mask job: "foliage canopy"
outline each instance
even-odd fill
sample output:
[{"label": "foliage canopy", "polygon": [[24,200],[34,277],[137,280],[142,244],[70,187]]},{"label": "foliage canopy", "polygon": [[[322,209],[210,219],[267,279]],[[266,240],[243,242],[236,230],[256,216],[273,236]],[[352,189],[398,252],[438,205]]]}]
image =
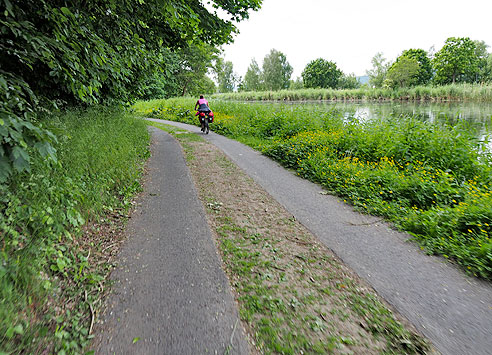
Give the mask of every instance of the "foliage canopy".
[{"label": "foliage canopy", "polygon": [[257,91],[261,89],[261,71],[258,64],[254,58],[251,62],[244,77],[243,84],[243,90],[246,91]]},{"label": "foliage canopy", "polygon": [[386,74],[391,63],[387,63],[385,58],[383,57],[383,53],[379,52],[371,59],[372,68],[366,72],[369,77],[369,81],[370,85],[377,88],[381,88],[386,77]]},{"label": "foliage canopy", "polygon": [[403,55],[398,58],[396,62],[392,64],[387,73],[387,81],[389,82],[389,86],[404,87],[415,85],[417,82],[417,77],[419,73],[420,68],[420,64],[413,58]]},{"label": "foliage canopy", "polygon": [[319,58],[308,63],[302,73],[303,82],[305,87],[310,88],[336,88],[339,80],[343,73],[337,68],[336,63],[320,58]]},{"label": "foliage canopy", "polygon": [[407,58],[414,59],[419,65],[418,71],[414,76],[415,81],[414,82],[415,85],[427,85],[430,81],[433,75],[432,66],[428,53],[422,49],[410,49],[403,51],[402,55],[398,59],[397,57],[396,63],[402,58]]},{"label": "foliage canopy", "polygon": [[192,0],[120,0],[82,1],[28,0],[18,1],[2,0],[0,24],[2,54],[0,62],[0,181],[5,181],[14,169],[18,171],[29,170],[30,157],[34,151],[54,158],[55,152],[50,144],[54,138],[36,122],[36,112],[68,105],[88,105],[96,103],[125,103],[142,94],[139,89],[160,69],[170,75],[176,69],[175,62],[168,68],[169,53],[162,54],[163,50],[175,51],[187,48],[191,45],[207,44],[215,47],[232,41],[232,35],[237,31],[234,22],[247,18],[249,10],[258,10],[262,0],[217,0],[212,3],[213,8],[224,10],[231,20],[225,20],[209,10],[200,2]]},{"label": "foliage canopy", "polygon": [[468,37],[449,37],[446,41],[444,46],[435,55],[433,61],[433,65],[435,72],[435,76],[434,81],[439,84],[446,84],[460,82],[466,82],[466,78],[472,76],[472,78],[477,71],[478,67],[478,58],[475,52],[476,46],[474,42]]},{"label": "foliage canopy", "polygon": [[240,78],[235,74],[233,67],[233,63],[229,61],[225,61],[221,58],[217,58],[214,68],[216,79],[218,83],[218,91],[222,93],[233,92],[236,87],[236,85],[240,82]]},{"label": "foliage canopy", "polygon": [[289,82],[293,69],[291,65],[288,62],[285,55],[281,52],[274,49],[272,49],[269,54],[266,55],[263,62],[262,71],[262,80],[265,90],[274,90],[287,89],[289,86]]}]

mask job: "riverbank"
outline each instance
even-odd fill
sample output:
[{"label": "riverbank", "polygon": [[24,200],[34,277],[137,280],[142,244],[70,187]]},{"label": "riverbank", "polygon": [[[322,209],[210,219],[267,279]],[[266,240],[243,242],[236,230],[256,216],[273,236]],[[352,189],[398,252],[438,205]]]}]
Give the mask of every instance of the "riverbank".
[{"label": "riverbank", "polygon": [[318,100],[345,101],[417,101],[440,102],[492,102],[492,84],[453,84],[455,85],[433,86],[419,86],[408,88],[389,89],[378,88],[340,89],[309,89],[245,92],[215,94],[211,96],[213,99],[247,101],[295,101]]}]

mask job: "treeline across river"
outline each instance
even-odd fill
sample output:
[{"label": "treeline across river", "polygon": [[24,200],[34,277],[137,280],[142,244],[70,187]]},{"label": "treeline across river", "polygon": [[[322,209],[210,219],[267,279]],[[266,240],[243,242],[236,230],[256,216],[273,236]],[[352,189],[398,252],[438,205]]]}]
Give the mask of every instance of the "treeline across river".
[{"label": "treeline across river", "polygon": [[[356,208],[392,221],[397,227],[410,233],[426,253],[441,255],[461,265],[465,271],[482,278],[492,279],[492,242],[490,238],[492,229],[492,156],[485,143],[478,147],[474,131],[468,121],[461,120],[452,124],[446,121],[429,123],[412,116],[380,117],[364,121],[347,119],[342,112],[313,105],[283,105],[214,101],[211,107],[216,114],[212,130],[250,145],[305,178],[318,183]],[[198,121],[191,110],[195,100],[184,98],[141,102],[134,107],[143,115],[194,124]]]}]

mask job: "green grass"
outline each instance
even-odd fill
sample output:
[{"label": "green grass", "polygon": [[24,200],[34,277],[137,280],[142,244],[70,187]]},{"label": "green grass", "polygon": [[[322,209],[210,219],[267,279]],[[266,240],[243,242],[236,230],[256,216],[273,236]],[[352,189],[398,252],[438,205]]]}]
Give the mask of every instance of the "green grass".
[{"label": "green grass", "polygon": [[[490,237],[492,229],[492,157],[489,151],[482,151],[473,133],[473,129],[467,122],[459,122],[453,126],[445,122],[432,124],[421,121],[413,117],[393,117],[361,122],[352,117],[345,118],[335,109],[326,113],[324,109],[302,105],[294,106],[216,101],[212,106],[216,118],[210,129],[250,145],[304,177],[320,184],[360,210],[384,217],[394,222],[396,226],[412,234],[425,252],[441,255],[458,263],[468,272],[483,278],[492,279],[492,241]],[[138,110],[145,115],[196,124],[193,114],[189,109],[194,103],[192,98],[139,103]]]},{"label": "green grass", "polygon": [[424,101],[464,101],[487,102],[492,101],[492,84],[453,84],[455,85],[433,86],[420,86],[409,88],[392,89],[372,88],[365,87],[357,89],[308,89],[250,92],[228,93],[212,95],[214,99],[249,101],[279,100],[286,101],[319,100],[383,100]]},{"label": "green grass", "polygon": [[39,353],[46,349],[50,352],[78,353],[89,341],[88,331],[91,319],[91,308],[98,295],[99,283],[104,279],[107,265],[93,266],[94,253],[98,248],[94,241],[82,239],[84,225],[100,222],[106,214],[128,207],[134,193],[140,189],[139,179],[142,171],[142,165],[148,155],[148,136],[145,123],[122,111],[98,108],[90,111],[73,111],[47,117],[43,123],[59,138],[56,145],[58,161],[47,161],[39,157],[34,161],[30,172],[13,176],[8,185],[0,186],[0,301],[0,353]]}]

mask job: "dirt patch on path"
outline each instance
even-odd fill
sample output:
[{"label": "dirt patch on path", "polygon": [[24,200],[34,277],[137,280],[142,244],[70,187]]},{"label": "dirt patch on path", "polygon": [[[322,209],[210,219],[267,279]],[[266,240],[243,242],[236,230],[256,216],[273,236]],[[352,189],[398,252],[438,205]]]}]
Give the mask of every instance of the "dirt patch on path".
[{"label": "dirt patch on path", "polygon": [[387,353],[427,353],[432,352],[424,339],[404,320],[390,309],[365,282],[360,279],[277,202],[235,165],[229,161],[221,151],[191,134],[175,134],[182,145],[201,200],[206,208],[208,219],[223,261],[223,265],[233,287],[243,325],[256,349],[262,353],[362,353],[366,354]]}]

